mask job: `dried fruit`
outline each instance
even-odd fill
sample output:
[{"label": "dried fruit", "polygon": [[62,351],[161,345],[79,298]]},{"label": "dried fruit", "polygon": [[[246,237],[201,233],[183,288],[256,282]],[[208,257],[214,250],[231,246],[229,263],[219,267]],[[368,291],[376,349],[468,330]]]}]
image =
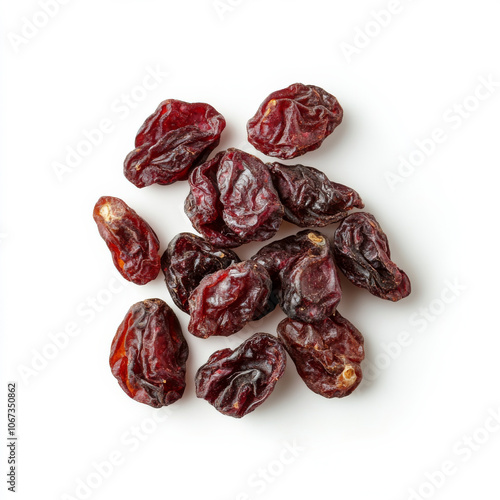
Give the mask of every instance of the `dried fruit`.
[{"label": "dried fruit", "polygon": [[271,93],[263,102],[254,116],[248,121],[247,128],[249,142],[260,151],[267,155],[284,159],[291,159],[318,148],[324,140],[342,121],[343,111],[336,98],[320,87],[295,83],[284,89]]},{"label": "dried fruit", "polygon": [[229,416],[240,418],[256,409],[270,396],[278,380],[284,372],[286,364],[286,354],[284,348],[276,338],[265,333],[256,333],[235,350],[227,349],[216,351],[198,371],[195,378],[196,392],[197,397],[205,399],[220,412]]},{"label": "dried fruit", "polygon": [[329,242],[325,236],[316,231],[306,230],[292,236],[271,243],[262,248],[252,259],[259,263],[266,268],[273,281],[273,288],[279,299],[280,306],[289,317],[308,322],[320,321],[333,315],[341,298],[341,289]]},{"label": "dried fruit", "polygon": [[301,227],[322,227],[340,220],[346,216],[348,211],[354,208],[363,208],[364,204],[357,192],[346,186],[330,181],[324,173],[314,168],[301,165],[288,166],[276,162],[268,164],[273,182],[284,208],[284,219]]},{"label": "dried fruit", "polygon": [[204,162],[219,143],[221,134],[226,124],[223,116],[210,105],[203,103],[189,103],[173,99],[169,99],[162,102],[154,113],[148,117],[137,133],[134,150],[126,158],[124,164],[124,173],[127,179],[135,185],[140,188],[154,184],[166,185],[181,180],[187,179],[190,169]]},{"label": "dried fruit", "polygon": [[390,252],[387,238],[373,215],[363,212],[359,212],[350,215],[343,220],[335,232],[333,247],[336,263],[346,277],[355,285],[366,289],[375,296],[392,301],[398,301],[411,293],[411,286],[408,276],[390,260]]},{"label": "dried fruit", "polygon": [[256,157],[235,148],[217,154],[214,158],[194,169],[189,177],[190,191],[185,204],[185,210],[195,229],[217,247],[234,247],[252,241],[261,241],[271,238],[278,230],[282,222],[283,208],[273,184],[267,166]]},{"label": "dried fruit", "polygon": [[328,398],[346,396],[352,393],[362,380],[361,362],[364,358],[364,339],[360,332],[347,320],[337,312],[332,318],[328,318],[320,322],[310,324],[288,318],[282,321],[277,328],[278,336],[295,364],[299,374],[309,388],[314,392]]},{"label": "dried fruit", "polygon": [[188,330],[194,335],[201,338],[207,338],[211,336],[228,336],[240,330],[250,321],[260,317],[267,308],[272,286],[271,280],[265,268],[253,261],[243,261],[209,275],[202,279],[199,285],[191,294],[189,300],[189,308],[191,315]]},{"label": "dried fruit", "polygon": [[111,252],[113,261],[116,268],[125,279],[139,285],[145,284],[156,278],[160,270],[159,241],[155,233],[146,221],[142,218],[121,199],[109,196],[104,196],[99,199],[94,208],[93,216],[101,236]]},{"label": "dried fruit", "polygon": [[172,239],[161,258],[161,264],[167,287],[174,302],[184,312],[189,313],[189,305],[188,300],[191,293],[199,284],[204,277],[215,272],[226,268],[232,264],[240,261],[239,257],[231,250],[216,248],[203,238],[190,233],[185,232],[179,234]]},{"label": "dried fruit", "polygon": [[182,333],[180,325],[172,309],[161,299],[149,299],[135,304],[129,309],[113,340],[110,356],[110,366],[113,374],[126,394],[138,402],[144,403],[156,408],[172,404],[182,397],[185,387],[186,362],[188,355],[188,346]]}]

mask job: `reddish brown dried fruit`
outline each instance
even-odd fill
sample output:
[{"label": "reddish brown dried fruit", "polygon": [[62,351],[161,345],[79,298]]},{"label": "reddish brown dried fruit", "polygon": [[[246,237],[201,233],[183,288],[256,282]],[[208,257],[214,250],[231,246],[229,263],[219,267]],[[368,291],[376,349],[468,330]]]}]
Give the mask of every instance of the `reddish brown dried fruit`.
[{"label": "reddish brown dried fruit", "polygon": [[335,232],[333,248],[336,262],[343,273],[352,283],[359,287],[365,288],[375,296],[392,301],[397,301],[409,295],[411,291],[411,286],[408,276],[390,260],[390,251],[387,238],[373,215],[363,212],[359,212],[348,216],[344,219]]},{"label": "reddish brown dried fruit", "polygon": [[240,261],[239,257],[232,250],[216,248],[207,241],[200,237],[190,233],[185,232],[179,234],[170,242],[161,259],[161,263],[167,287],[174,302],[184,312],[189,313],[189,305],[188,300],[190,295],[204,277]]},{"label": "reddish brown dried fruit", "polygon": [[142,218],[122,200],[116,197],[102,196],[94,207],[93,216],[101,236],[111,252],[115,267],[125,279],[139,285],[145,284],[156,278],[160,270],[159,241],[155,233],[146,221]]},{"label": "reddish brown dried fruit", "polygon": [[186,200],[185,210],[195,229],[217,247],[234,247],[252,241],[261,241],[271,238],[278,230],[282,222],[283,208],[273,184],[267,166],[256,157],[236,149],[228,149],[192,171],[189,180],[191,190]]},{"label": "reddish brown dried fruit", "polygon": [[285,210],[284,219],[301,227],[322,227],[340,220],[346,216],[348,211],[354,208],[363,208],[364,204],[356,191],[344,185],[330,181],[324,173],[314,168],[301,165],[288,166],[276,162],[268,165],[271,172],[273,182]]},{"label": "reddish brown dried fruit", "polygon": [[320,87],[295,83],[284,89],[271,93],[260,106],[255,116],[250,119],[247,125],[248,140],[257,149],[267,155],[284,159],[291,159],[318,148],[324,140],[342,121],[343,111],[336,98]]},{"label": "reddish brown dried fruit", "polygon": [[189,300],[189,308],[191,315],[188,330],[194,335],[201,338],[207,338],[211,336],[228,336],[240,330],[250,321],[260,316],[267,307],[272,285],[271,280],[265,268],[253,261],[246,261],[233,264],[225,269],[218,271],[203,278],[199,285],[191,294]]},{"label": "reddish brown dried fruit", "polygon": [[163,185],[170,184],[176,181],[187,179],[190,169],[204,162],[219,143],[221,134],[226,124],[223,116],[210,105],[203,103],[189,103],[173,99],[169,99],[161,103],[152,115],[148,117],[137,133],[135,143],[136,149],[129,153],[124,163],[124,174],[128,180],[140,188],[156,183]]},{"label": "reddish brown dried fruit", "polygon": [[284,372],[286,364],[286,353],[280,342],[274,337],[265,333],[256,333],[235,350],[227,349],[216,351],[209,359],[197,372],[195,379],[197,397],[205,399],[220,412],[226,415],[239,418],[253,411],[265,401],[271,394],[278,380]]},{"label": "reddish brown dried fruit", "polygon": [[286,318],[277,327],[278,336],[294,362],[300,376],[312,391],[327,398],[347,396],[353,392],[362,380],[361,362],[364,358],[364,339],[360,332],[337,312],[334,317],[325,319],[321,322],[310,324]]},{"label": "reddish brown dried fruit", "polygon": [[172,404],[182,397],[185,387],[186,362],[188,355],[188,347],[176,316],[170,307],[161,299],[149,299],[133,305],[128,311],[113,340],[110,356],[110,366],[113,374],[126,394],[138,402],[144,403],[156,408]]},{"label": "reddish brown dried fruit", "polygon": [[289,317],[299,319],[306,322],[320,321],[333,315],[341,298],[341,289],[329,242],[325,236],[316,231],[305,230],[295,235],[274,242],[263,247],[252,259],[264,266],[273,280],[273,288],[279,299],[280,306]]}]

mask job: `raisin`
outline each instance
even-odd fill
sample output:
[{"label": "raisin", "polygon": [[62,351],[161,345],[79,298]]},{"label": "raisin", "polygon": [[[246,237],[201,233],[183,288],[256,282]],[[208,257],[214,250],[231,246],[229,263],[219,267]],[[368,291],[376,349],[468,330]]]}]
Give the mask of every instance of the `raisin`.
[{"label": "raisin", "polygon": [[113,261],[116,268],[125,279],[139,285],[143,285],[155,279],[159,273],[160,269],[159,242],[158,238],[153,230],[146,221],[142,218],[121,199],[109,196],[104,196],[99,199],[94,208],[93,216],[101,236],[111,252]]},{"label": "raisin", "polygon": [[408,276],[390,260],[390,251],[387,238],[373,215],[363,212],[359,212],[350,215],[343,220],[335,232],[333,249],[337,265],[346,277],[355,285],[366,289],[375,296],[392,301],[397,301],[409,295],[411,291],[411,286]]},{"label": "raisin", "polygon": [[201,338],[207,338],[211,336],[228,336],[242,329],[246,323],[260,317],[267,308],[272,286],[271,280],[265,268],[253,261],[243,261],[211,274],[202,279],[199,285],[191,294],[189,298],[189,308],[191,315],[188,330],[194,335]]},{"label": "raisin", "polygon": [[203,103],[189,103],[173,99],[169,99],[161,103],[152,115],[148,117],[137,133],[134,150],[126,158],[124,164],[124,173],[127,179],[135,185],[140,188],[154,184],[166,185],[181,180],[186,180],[191,168],[204,162],[219,143],[221,134],[226,124],[223,116],[210,105]]},{"label": "raisin", "polygon": [[199,284],[204,277],[240,261],[239,257],[232,250],[216,248],[203,238],[190,233],[185,232],[179,234],[172,239],[161,258],[161,264],[168,290],[174,302],[182,311],[189,313],[189,305],[188,300],[191,293]]},{"label": "raisin", "polygon": [[300,376],[312,391],[327,398],[347,396],[353,392],[362,380],[361,362],[364,358],[364,339],[360,332],[337,312],[332,318],[328,318],[320,322],[310,324],[288,318],[279,323],[277,328],[278,336],[295,364]]},{"label": "raisin", "polygon": [[280,306],[287,316],[307,322],[320,321],[334,314],[341,297],[341,288],[329,242],[325,236],[316,231],[306,230],[292,236],[271,243],[262,248],[252,259],[264,266],[267,270],[273,282],[273,289],[279,299]]},{"label": "raisin", "polygon": [[235,350],[227,349],[216,351],[202,367],[197,372],[195,379],[196,393],[197,397],[205,399],[224,415],[240,418],[253,411],[265,401],[271,394],[279,378],[283,375],[286,364],[286,352],[280,342],[274,337],[265,333],[256,333]]},{"label": "raisin", "polygon": [[147,404],[156,408],[172,404],[182,397],[185,387],[186,362],[188,355],[188,346],[184,337],[178,320],[171,308],[161,299],[149,299],[133,305],[127,313],[116,334],[112,343],[110,357],[110,366],[113,374],[126,394],[136,401]]},{"label": "raisin", "polygon": [[343,111],[336,98],[320,87],[295,83],[284,89],[271,93],[263,102],[254,116],[247,122],[248,141],[257,149],[267,155],[284,159],[291,159],[318,148],[324,140],[342,121]]},{"label": "raisin", "polygon": [[288,166],[276,162],[268,165],[271,172],[273,182],[284,208],[284,219],[301,227],[322,227],[340,220],[346,216],[348,211],[354,208],[363,208],[364,204],[356,191],[344,185],[330,181],[324,173],[314,168],[301,165]]},{"label": "raisin", "polygon": [[194,169],[189,177],[190,191],[185,204],[185,210],[195,229],[217,247],[234,247],[252,241],[263,241],[275,235],[281,224],[284,210],[272,182],[269,170],[266,165],[254,156],[236,149],[229,149],[218,154],[214,158]]}]

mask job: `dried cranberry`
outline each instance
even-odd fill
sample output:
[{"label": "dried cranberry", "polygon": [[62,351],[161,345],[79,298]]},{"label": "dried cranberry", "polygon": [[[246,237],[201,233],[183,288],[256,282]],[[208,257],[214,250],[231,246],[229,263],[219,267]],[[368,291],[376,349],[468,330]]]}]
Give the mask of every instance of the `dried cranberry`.
[{"label": "dried cranberry", "polygon": [[189,179],[190,191],[185,204],[185,210],[195,229],[217,247],[234,247],[252,241],[261,241],[271,238],[278,230],[282,222],[283,208],[273,184],[267,166],[256,157],[236,149],[228,149],[193,170]]},{"label": "dried cranberry", "polygon": [[156,278],[160,270],[159,241],[155,233],[146,221],[142,218],[121,199],[109,196],[104,196],[99,199],[94,208],[93,215],[100,234],[110,250],[115,267],[125,279],[139,285],[145,284]]},{"label": "dried cranberry", "polygon": [[232,264],[241,261],[232,250],[216,248],[207,241],[200,237],[190,233],[185,232],[179,234],[170,242],[161,259],[161,263],[167,287],[174,302],[184,312],[189,313],[189,305],[188,300],[191,293],[199,284],[204,277],[219,270],[226,268]]},{"label": "dried cranberry", "polygon": [[352,283],[359,287],[365,288],[375,296],[392,301],[397,301],[409,295],[411,291],[411,286],[408,276],[390,260],[390,251],[387,238],[373,215],[363,212],[359,212],[350,215],[343,220],[335,232],[333,248],[336,262],[343,273]]},{"label": "dried cranberry", "polygon": [[280,342],[274,337],[265,333],[256,333],[235,350],[227,349],[216,351],[198,371],[195,378],[196,390],[197,397],[205,399],[220,412],[226,415],[239,418],[253,411],[265,401],[271,394],[279,378],[283,375],[286,364],[286,353]]},{"label": "dried cranberry", "polygon": [[282,342],[295,364],[299,374],[309,388],[314,392],[328,398],[346,396],[352,393],[362,380],[361,362],[364,358],[364,339],[360,332],[347,320],[337,312],[334,317],[312,324],[286,318],[277,326],[278,337]]},{"label": "dried cranberry", "polygon": [[271,243],[262,248],[252,259],[264,266],[273,280],[273,288],[279,299],[280,306],[289,317],[299,319],[306,322],[320,321],[334,314],[341,297],[341,289],[328,238],[316,231],[306,230],[292,236]]},{"label": "dried cranberry", "polygon": [[272,93],[263,101],[255,115],[247,123],[248,140],[257,149],[267,155],[284,159],[291,159],[318,148],[324,140],[342,121],[343,111],[336,98],[320,87],[295,83],[284,89]]},{"label": "dried cranberry", "polygon": [[271,172],[272,178],[284,208],[284,219],[301,227],[322,227],[340,220],[346,216],[348,211],[354,208],[363,208],[364,204],[356,191],[344,185],[330,181],[324,173],[314,168],[301,165],[288,166],[276,162],[268,165]]},{"label": "dried cranberry", "polygon": [[188,330],[197,337],[206,338],[213,336],[228,336],[242,329],[246,323],[259,317],[267,308],[272,286],[271,280],[265,268],[253,261],[243,261],[211,274],[202,279],[199,285],[191,294],[189,300],[189,310],[191,314]]},{"label": "dried cranberry", "polygon": [[223,116],[210,105],[203,103],[189,103],[173,99],[169,99],[161,103],[152,115],[148,117],[137,133],[135,144],[136,148],[126,158],[124,164],[124,174],[128,180],[140,188],[156,183],[163,185],[170,184],[176,181],[187,179],[191,168],[204,162],[219,143],[221,134],[226,124]]},{"label": "dried cranberry", "polygon": [[147,404],[156,408],[172,404],[182,397],[185,387],[186,362],[189,350],[177,318],[171,308],[161,299],[149,299],[133,305],[128,311],[113,340],[110,356],[110,366],[113,374],[126,394],[138,402]]}]

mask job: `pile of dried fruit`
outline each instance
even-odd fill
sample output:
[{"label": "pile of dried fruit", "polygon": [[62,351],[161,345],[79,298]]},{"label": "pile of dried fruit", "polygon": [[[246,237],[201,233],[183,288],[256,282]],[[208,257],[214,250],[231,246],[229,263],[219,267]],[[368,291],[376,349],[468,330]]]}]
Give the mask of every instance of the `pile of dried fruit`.
[{"label": "pile of dried fruit", "polygon": [[[201,237],[187,232],[176,235],[160,258],[158,237],[148,223],[119,198],[101,196],[94,208],[94,217],[101,235],[110,249],[114,264],[124,278],[141,286],[156,278],[161,268],[173,302],[190,316],[188,331],[196,337],[229,336],[241,330],[248,322],[262,318],[279,304],[287,317],[277,326],[277,337],[264,333],[256,333],[236,349],[217,350],[195,374],[196,393],[225,415],[244,417],[265,401],[284,372],[287,351],[305,383],[314,392],[328,398],[348,396],[363,379],[360,364],[364,358],[363,335],[336,310],[342,295],[337,268],[354,284],[381,298],[396,301],[411,293],[408,276],[391,261],[387,238],[371,213],[349,211],[365,207],[357,191],[332,181],[317,169],[302,165],[266,164],[251,154],[232,148],[207,159],[218,144],[226,123],[221,114],[208,104],[167,100],[142,124],[135,141],[136,148],[125,158],[124,175],[139,188],[154,184],[167,184],[188,179],[190,188],[184,210]],[[183,396],[188,348],[175,312],[161,299],[149,299],[131,306],[111,343],[110,368],[124,391],[134,400],[156,407],[172,404]],[[318,148],[342,121],[343,111],[335,97],[313,85],[294,84],[267,97],[247,124],[248,141],[264,154],[288,160]],[[230,248],[272,238],[278,231],[283,219],[307,230],[266,245],[250,259],[242,262]],[[325,235],[313,229],[340,222],[331,244]]]}]

